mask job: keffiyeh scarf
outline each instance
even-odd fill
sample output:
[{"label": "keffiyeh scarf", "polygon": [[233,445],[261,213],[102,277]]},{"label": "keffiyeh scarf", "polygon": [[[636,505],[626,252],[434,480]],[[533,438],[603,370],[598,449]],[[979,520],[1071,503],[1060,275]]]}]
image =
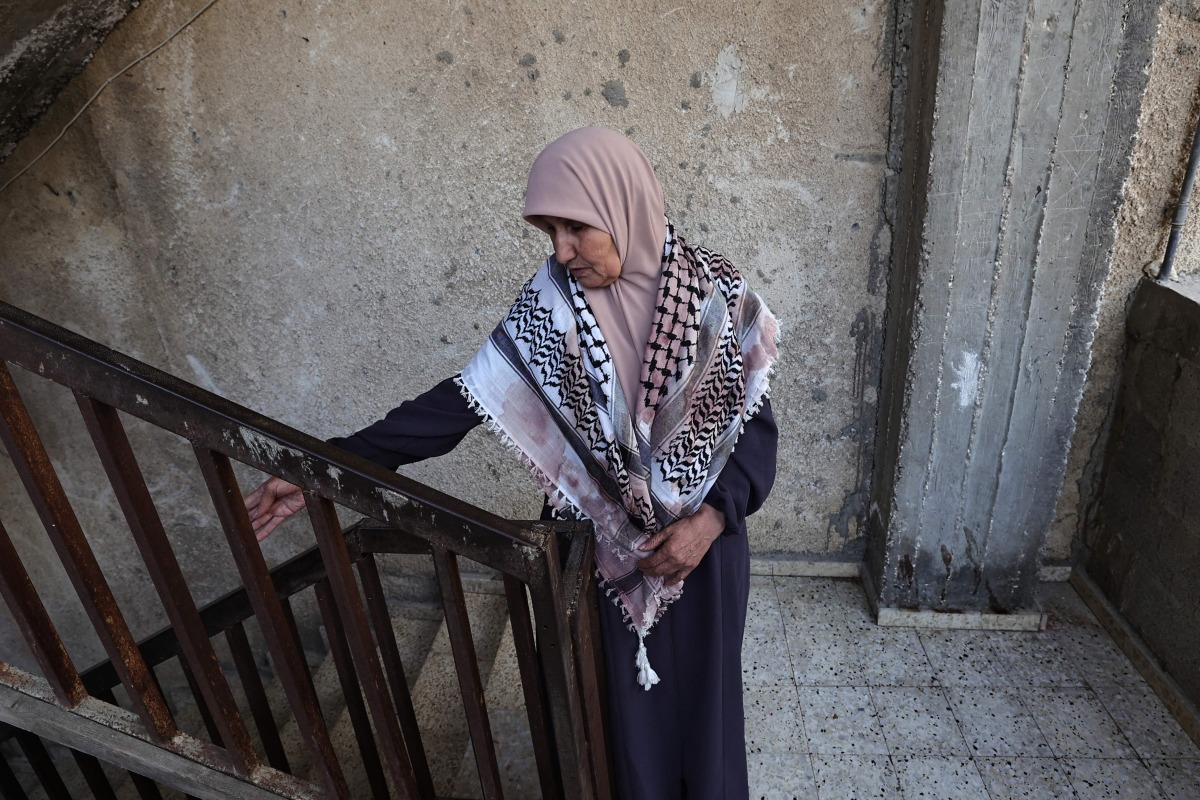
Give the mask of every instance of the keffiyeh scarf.
[{"label": "keffiyeh scarf", "polygon": [[638,398],[625,398],[602,334],[580,285],[552,256],[524,286],[512,308],[460,375],[459,386],[471,404],[518,454],[558,512],[595,523],[595,562],[603,587],[620,605],[630,628],[639,636],[638,681],[647,689],[658,681],[646,658],[644,638],[669,604],[681,595],[683,582],[667,588],[662,578],[640,573],[636,562],[650,554],[638,548],[652,533],[696,512],[727,461],[745,422],[755,414],[769,391],[769,373],[776,354],[777,320],[740,274],[724,257],[676,237],[668,222],[658,300],[643,363]]}]

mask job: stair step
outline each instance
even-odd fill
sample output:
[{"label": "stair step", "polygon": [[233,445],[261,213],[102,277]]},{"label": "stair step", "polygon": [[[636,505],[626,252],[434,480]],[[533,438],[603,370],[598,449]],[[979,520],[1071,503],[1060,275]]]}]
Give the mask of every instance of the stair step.
[{"label": "stair step", "polygon": [[[413,603],[409,604],[397,604],[393,609],[392,628],[405,672],[405,676],[416,705],[415,685],[442,626],[440,608]],[[343,701],[331,728],[331,741],[335,752],[343,765],[361,765],[356,737],[350,717]],[[346,773],[351,798],[367,798],[371,796],[370,787],[364,769],[347,766]]]},{"label": "stair step", "polygon": [[[437,795],[441,797],[448,796],[461,764],[463,751],[470,740],[447,628],[444,621],[440,626],[413,690],[413,701]],[[487,685],[507,623],[507,607],[503,594],[471,592],[465,596],[482,682]]]},{"label": "stair step", "polygon": [[[502,783],[503,794],[507,798],[530,798],[540,796],[541,792],[525,703],[516,651],[509,622],[506,618],[498,652],[485,689],[485,695]],[[482,800],[482,793],[473,747],[468,741],[451,789],[451,796],[465,800]]]}]

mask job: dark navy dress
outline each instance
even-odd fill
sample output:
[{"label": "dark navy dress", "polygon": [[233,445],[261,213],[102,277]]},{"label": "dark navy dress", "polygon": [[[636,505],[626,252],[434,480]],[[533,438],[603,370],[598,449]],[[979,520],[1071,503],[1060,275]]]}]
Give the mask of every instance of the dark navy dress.
[{"label": "dark navy dress", "polygon": [[[649,661],[662,680],[648,692],[637,685],[635,663],[637,637],[623,624],[621,610],[613,602],[601,602],[600,617],[608,677],[612,750],[621,800],[746,800],[748,793],[740,656],[749,592],[749,553],[744,520],[764,503],[775,477],[777,431],[768,400],[758,414],[747,423],[733,454],[704,501],[724,513],[727,527],[686,580],[682,597],[671,606],[646,638]],[[388,413],[385,418],[350,436],[329,441],[389,469],[450,452],[481,419],[470,407],[451,378]]]}]

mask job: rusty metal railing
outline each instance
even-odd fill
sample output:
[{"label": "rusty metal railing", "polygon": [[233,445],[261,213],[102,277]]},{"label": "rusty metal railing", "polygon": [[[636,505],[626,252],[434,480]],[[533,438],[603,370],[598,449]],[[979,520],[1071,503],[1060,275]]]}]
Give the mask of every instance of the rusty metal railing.
[{"label": "rusty metal railing", "polygon": [[[543,796],[604,799],[612,795],[602,719],[600,662],[589,531],[579,525],[508,521],[393,473],[0,302],[0,438],[107,655],[107,662],[81,672],[73,662],[8,533],[0,522],[0,591],[41,672],[32,676],[0,660],[0,717],[49,797],[69,796],[43,741],[68,747],[82,779],[97,798],[115,796],[110,774],[127,769],[139,797],[159,797],[158,783],[194,797],[349,797],[346,770],[364,770],[374,797],[434,798],[434,789],[376,560],[376,554],[425,552],[432,556],[461,694],[465,716],[484,798],[502,798],[502,785],[459,572],[460,557],[501,572]],[[169,623],[168,629],[136,642],[6,364],[71,390]],[[200,609],[194,600],[123,424],[122,415],[140,419],[190,442],[240,579],[241,587]],[[234,470],[235,460],[303,487],[315,547],[269,571],[249,523]],[[308,588],[314,591],[355,736],[357,763],[340,763],[306,662],[290,599]],[[204,723],[208,739],[181,731],[159,684],[156,668],[177,658]],[[286,709],[273,708],[257,669],[245,625],[255,623],[285,693]],[[302,736],[313,779],[292,768],[276,719],[290,713]],[[0,790],[16,798],[21,785],[0,752]],[[336,515],[340,506],[372,520],[343,531]],[[236,689],[213,647],[219,636],[233,661]]]}]

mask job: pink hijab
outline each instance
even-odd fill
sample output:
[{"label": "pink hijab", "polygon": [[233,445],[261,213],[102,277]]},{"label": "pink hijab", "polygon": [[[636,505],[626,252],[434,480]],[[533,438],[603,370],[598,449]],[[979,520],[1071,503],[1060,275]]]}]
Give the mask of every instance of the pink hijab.
[{"label": "pink hijab", "polygon": [[613,237],[622,265],[620,277],[606,288],[583,289],[608,346],[630,413],[634,415],[643,391],[640,386],[641,372],[660,285],[662,253],[666,237],[662,189],[647,157],[631,140],[610,128],[590,127],[570,131],[547,146],[531,165],[523,217],[548,215],[573,220],[603,230]]}]

